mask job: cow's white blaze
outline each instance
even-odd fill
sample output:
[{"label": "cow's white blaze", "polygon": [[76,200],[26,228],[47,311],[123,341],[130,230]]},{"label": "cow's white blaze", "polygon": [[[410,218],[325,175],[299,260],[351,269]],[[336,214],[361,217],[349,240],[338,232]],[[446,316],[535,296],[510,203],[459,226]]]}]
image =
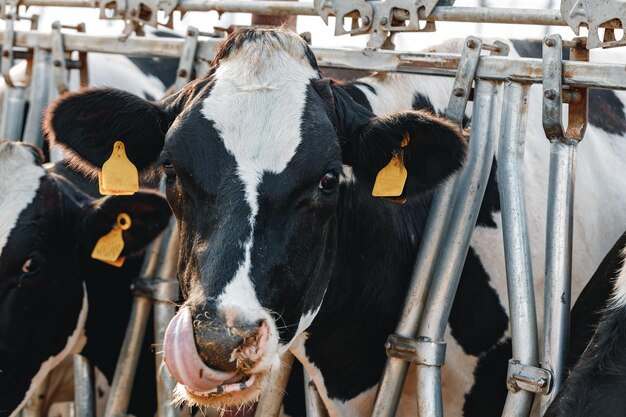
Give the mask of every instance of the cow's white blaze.
[{"label": "cow's white blaze", "polygon": [[234,276],[218,298],[218,306],[223,311],[228,311],[229,307],[236,307],[251,321],[266,317],[256,296],[250,274],[255,220],[258,213],[258,189],[264,173],[282,173],[295,154],[302,139],[300,125],[305,104],[307,88],[311,79],[318,76],[307,59],[302,41],[296,35],[281,33],[281,41],[269,36],[261,40],[247,42],[229,56],[221,60],[215,74],[215,82],[208,97],[204,100],[202,112],[205,117],[213,122],[228,152],[234,156],[237,164],[237,173],[244,186],[246,201],[250,208],[250,233],[243,245],[244,255]]},{"label": "cow's white blaze", "polygon": [[16,409],[11,413],[9,417],[15,417],[24,406],[28,400],[39,386],[56,366],[60,364],[68,355],[80,352],[86,343],[86,337],[84,333],[85,324],[88,312],[88,303],[86,285],[83,282],[83,294],[81,310],[77,320],[76,327],[70,336],[69,334],[65,347],[59,353],[51,357],[41,364],[40,368],[32,380],[29,388],[22,401]]},{"label": "cow's white blaze", "polygon": [[40,184],[40,178],[45,174],[45,170],[40,166],[35,164],[34,155],[25,146],[17,146],[9,142],[0,143],[0,214],[0,256],[6,244],[10,233],[15,226],[21,213],[34,199]]}]

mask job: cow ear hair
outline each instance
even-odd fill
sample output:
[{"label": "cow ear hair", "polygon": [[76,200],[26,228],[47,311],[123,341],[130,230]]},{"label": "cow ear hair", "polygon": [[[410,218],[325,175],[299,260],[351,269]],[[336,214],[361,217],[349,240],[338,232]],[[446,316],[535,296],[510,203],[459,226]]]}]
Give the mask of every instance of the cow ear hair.
[{"label": "cow ear hair", "polygon": [[[460,169],[464,165],[467,154],[467,140],[459,126],[447,119],[424,110],[397,112],[381,116],[377,116],[351,98],[346,91],[336,84],[332,89],[334,100],[334,108],[338,125],[337,129],[341,144],[344,164],[352,166],[357,179],[373,186],[377,173],[390,162],[393,155],[401,153],[408,175],[403,194],[409,196],[414,195],[435,187],[449,176]],[[408,137],[408,144],[402,148],[404,139]]]},{"label": "cow ear hair", "polygon": [[119,140],[124,142],[127,156],[134,165],[141,171],[152,165],[157,159],[163,147],[166,131],[174,118],[159,105],[124,91],[108,88],[106,89],[86,89],[61,96],[48,107],[44,117],[43,127],[47,138],[52,145],[58,145],[65,150],[68,161],[85,174],[95,176],[100,168],[112,153],[114,143]]},{"label": "cow ear hair", "polygon": [[127,256],[141,251],[164,230],[168,223],[171,215],[171,211],[165,198],[156,192],[146,191],[140,191],[131,196],[107,196],[93,201],[89,204],[81,208],[76,225],[79,245],[89,254],[99,239],[110,232],[116,223],[118,215],[122,213],[129,214],[131,221],[131,228],[122,231],[124,246],[122,256]]}]

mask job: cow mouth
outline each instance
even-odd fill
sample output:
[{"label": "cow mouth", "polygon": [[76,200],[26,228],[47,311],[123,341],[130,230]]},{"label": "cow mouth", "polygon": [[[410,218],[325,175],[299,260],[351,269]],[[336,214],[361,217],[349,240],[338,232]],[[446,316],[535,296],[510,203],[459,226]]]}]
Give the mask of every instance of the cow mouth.
[{"label": "cow mouth", "polygon": [[256,400],[264,374],[260,373],[252,373],[240,370],[233,372],[226,372],[210,368],[202,361],[197,350],[193,334],[191,310],[187,307],[183,307],[171,321],[166,331],[164,343],[164,361],[173,378],[178,382],[176,393],[177,400],[192,405],[226,406],[244,404]]}]

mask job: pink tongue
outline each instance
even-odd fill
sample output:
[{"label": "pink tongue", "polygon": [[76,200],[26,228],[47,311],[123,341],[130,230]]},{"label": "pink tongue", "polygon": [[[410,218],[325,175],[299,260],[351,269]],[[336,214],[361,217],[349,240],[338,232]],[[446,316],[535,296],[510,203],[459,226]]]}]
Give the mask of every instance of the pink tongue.
[{"label": "pink tongue", "polygon": [[171,321],[166,331],[164,341],[164,361],[172,376],[175,380],[185,386],[188,390],[200,393],[211,391],[227,381],[236,377],[236,373],[229,373],[211,369],[204,364],[198,354],[195,343],[193,332],[191,310],[187,307],[183,307]]}]

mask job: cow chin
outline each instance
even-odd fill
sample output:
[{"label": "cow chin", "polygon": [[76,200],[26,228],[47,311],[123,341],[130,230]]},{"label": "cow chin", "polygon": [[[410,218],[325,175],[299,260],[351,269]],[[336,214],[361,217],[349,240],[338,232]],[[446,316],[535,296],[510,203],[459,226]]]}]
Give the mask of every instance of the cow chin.
[{"label": "cow chin", "polygon": [[257,373],[246,377],[245,381],[230,384],[226,383],[214,390],[207,392],[196,392],[181,384],[177,383],[174,393],[174,401],[178,404],[186,404],[190,406],[221,408],[252,406],[258,399],[268,373]]}]

